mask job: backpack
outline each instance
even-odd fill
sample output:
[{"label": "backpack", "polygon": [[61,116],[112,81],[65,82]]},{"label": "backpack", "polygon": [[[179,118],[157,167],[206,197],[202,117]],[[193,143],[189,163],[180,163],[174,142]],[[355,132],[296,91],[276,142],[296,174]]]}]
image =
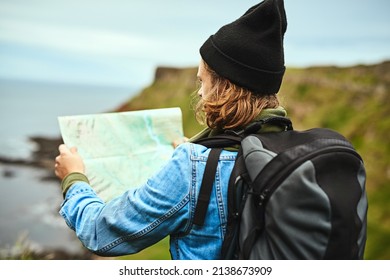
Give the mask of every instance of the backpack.
[{"label": "backpack", "polygon": [[[206,214],[220,153],[223,148],[239,145],[237,157],[229,180],[228,193],[228,215],[225,235],[220,259],[363,259],[366,238],[367,212],[368,206],[365,188],[366,175],[363,160],[350,143],[340,134],[330,129],[318,128],[302,131],[294,131],[290,119],[279,117],[273,117],[253,123],[242,131],[225,131],[225,134],[195,141],[211,149],[207,162],[197,203],[194,219],[195,225],[202,225]],[[285,127],[285,131],[255,134],[266,123]]]}]

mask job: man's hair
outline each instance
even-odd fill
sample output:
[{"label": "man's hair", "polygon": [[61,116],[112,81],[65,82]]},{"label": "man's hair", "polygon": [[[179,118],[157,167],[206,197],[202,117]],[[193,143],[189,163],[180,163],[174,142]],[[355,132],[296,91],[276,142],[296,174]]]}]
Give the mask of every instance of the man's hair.
[{"label": "man's hair", "polygon": [[195,106],[196,119],[197,119],[199,123],[204,124],[211,128],[226,129],[232,129],[246,126],[255,118],[259,115],[262,110],[266,108],[275,108],[279,106],[279,102],[275,94],[267,95],[262,95],[256,94],[245,88],[236,85],[227,79],[220,76],[203,61],[206,70],[211,76],[212,87],[209,92],[203,95]]}]

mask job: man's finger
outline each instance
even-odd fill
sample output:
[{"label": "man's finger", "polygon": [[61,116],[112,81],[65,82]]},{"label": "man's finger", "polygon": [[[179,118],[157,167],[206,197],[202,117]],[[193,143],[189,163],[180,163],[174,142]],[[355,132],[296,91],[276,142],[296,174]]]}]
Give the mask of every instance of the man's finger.
[{"label": "man's finger", "polygon": [[70,152],[74,154],[75,153],[77,153],[77,147],[71,147],[70,150]]}]

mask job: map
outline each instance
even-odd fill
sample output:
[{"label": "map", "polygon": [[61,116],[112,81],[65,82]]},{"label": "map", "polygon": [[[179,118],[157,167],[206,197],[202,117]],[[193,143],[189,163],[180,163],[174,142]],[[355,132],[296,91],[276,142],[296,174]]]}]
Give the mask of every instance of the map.
[{"label": "map", "polygon": [[110,200],[131,188],[136,188],[145,183],[148,178],[161,168],[164,163],[171,157],[174,149],[172,144],[174,140],[183,138],[182,117],[180,108],[168,108],[164,109],[145,110],[124,112],[69,116],[58,117],[61,134],[64,142],[69,148],[75,146],[84,161],[86,169],[86,175],[97,194],[105,201]]}]

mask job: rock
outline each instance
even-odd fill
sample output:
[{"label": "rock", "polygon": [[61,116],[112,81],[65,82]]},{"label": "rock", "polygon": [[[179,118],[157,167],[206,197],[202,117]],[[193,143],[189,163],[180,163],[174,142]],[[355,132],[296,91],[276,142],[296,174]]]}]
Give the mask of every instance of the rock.
[{"label": "rock", "polygon": [[3,177],[7,177],[12,178],[10,177],[15,177],[15,172],[11,170],[7,169],[6,168],[3,172]]},{"label": "rock", "polygon": [[[0,157],[0,163],[7,165],[12,165],[27,166],[46,169],[48,171],[46,175],[41,180],[58,180],[54,174],[54,164],[55,158],[58,154],[58,146],[63,143],[62,138],[50,138],[40,137],[31,137],[30,141],[34,142],[38,148],[32,152],[31,158],[12,159],[14,158]],[[5,177],[11,177],[15,176],[15,172],[10,169],[6,168],[2,174]]]}]

